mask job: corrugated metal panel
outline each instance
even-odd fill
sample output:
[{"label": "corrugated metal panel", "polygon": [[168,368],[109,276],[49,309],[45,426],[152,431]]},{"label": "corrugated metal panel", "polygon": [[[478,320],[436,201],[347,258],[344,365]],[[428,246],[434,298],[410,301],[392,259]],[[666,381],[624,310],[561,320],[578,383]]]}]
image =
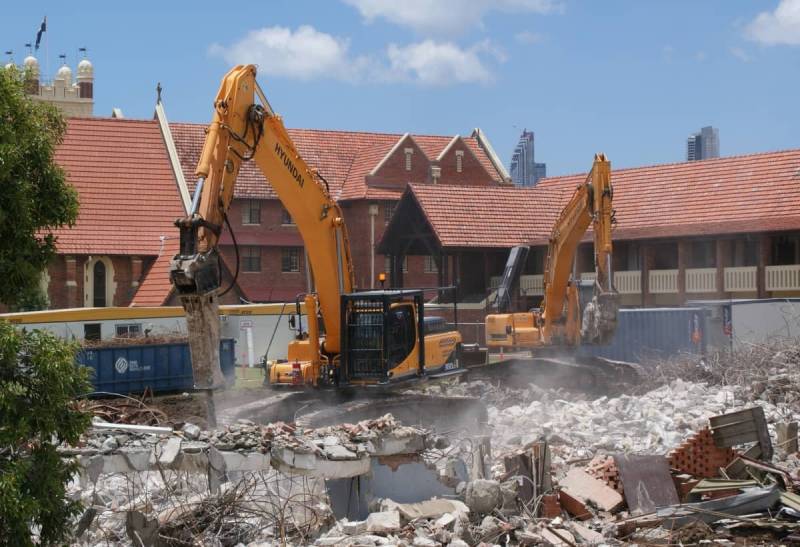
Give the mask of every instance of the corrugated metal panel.
[{"label": "corrugated metal panel", "polygon": [[707,341],[708,319],[708,310],[701,308],[647,308],[645,309],[624,309],[619,312],[617,329],[613,338],[608,345],[585,345],[579,349],[580,354],[630,362],[641,363],[644,357],[668,357],[682,353],[699,354],[705,353]]},{"label": "corrugated metal panel", "polygon": [[[171,391],[184,391],[193,389],[192,367],[188,343],[148,344],[86,349],[80,352],[77,357],[77,362],[93,370],[92,379],[94,390],[121,394],[141,392],[149,388],[155,393]],[[222,339],[220,343],[220,362],[223,374],[229,379],[235,378],[235,345],[233,339]]]}]

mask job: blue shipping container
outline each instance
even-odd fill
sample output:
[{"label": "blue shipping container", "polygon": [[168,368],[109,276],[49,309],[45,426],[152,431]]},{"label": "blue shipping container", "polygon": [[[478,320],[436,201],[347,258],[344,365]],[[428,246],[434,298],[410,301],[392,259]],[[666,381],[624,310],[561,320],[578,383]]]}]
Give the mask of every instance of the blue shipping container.
[{"label": "blue shipping container", "polygon": [[[189,348],[187,342],[180,343],[129,345],[125,346],[85,349],[78,354],[76,362],[93,369],[92,380],[95,391],[125,394],[141,392],[149,387],[154,393],[173,391],[185,391],[193,389],[193,375]],[[229,382],[235,380],[235,340],[223,338],[220,342],[220,363],[223,374]]]},{"label": "blue shipping container", "polygon": [[608,345],[585,345],[578,350],[581,355],[604,357],[608,359],[639,363],[648,357],[666,358],[683,353],[705,355],[708,333],[707,329],[709,310],[701,308],[647,308],[643,309],[623,309],[619,311],[617,328],[614,336]]}]

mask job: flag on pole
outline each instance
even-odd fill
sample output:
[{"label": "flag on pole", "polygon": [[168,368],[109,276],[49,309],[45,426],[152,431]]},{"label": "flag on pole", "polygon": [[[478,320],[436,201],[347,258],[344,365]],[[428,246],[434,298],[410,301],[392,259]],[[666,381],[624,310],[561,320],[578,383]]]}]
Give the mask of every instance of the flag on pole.
[{"label": "flag on pole", "polygon": [[42,35],[46,30],[47,23],[46,18],[46,16],[45,16],[40,26],[40,28],[37,33],[35,45],[35,50],[39,51],[38,50],[39,48]]}]

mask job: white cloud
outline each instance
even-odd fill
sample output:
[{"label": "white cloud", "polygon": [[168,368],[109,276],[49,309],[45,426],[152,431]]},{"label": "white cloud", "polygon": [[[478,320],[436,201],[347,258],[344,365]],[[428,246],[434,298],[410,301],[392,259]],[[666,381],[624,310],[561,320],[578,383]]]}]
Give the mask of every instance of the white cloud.
[{"label": "white cloud", "polygon": [[349,53],[349,41],[317,30],[310,26],[304,24],[294,31],[288,28],[276,26],[254,30],[248,33],[239,41],[229,46],[212,44],[209,51],[212,55],[220,57],[230,64],[258,64],[259,73],[302,80],[328,78],[349,81],[359,79],[367,69],[371,61],[366,57],[352,57]]},{"label": "white cloud", "polygon": [[762,12],[751,22],[745,27],[745,35],[751,40],[767,45],[776,45],[780,44],[791,45],[800,45],[800,0],[781,0],[775,10],[771,12]]},{"label": "white cloud", "polygon": [[741,61],[746,63],[752,61],[752,56],[743,49],[738,47],[731,47],[729,51],[735,57]]},{"label": "white cloud", "polygon": [[486,60],[493,59],[497,62],[505,62],[505,52],[486,39],[465,49],[451,42],[439,42],[430,40],[404,45],[390,44],[381,55],[353,55],[349,50],[349,41],[319,31],[305,24],[295,30],[277,26],[254,30],[246,34],[240,41],[228,46],[213,43],[209,49],[210,54],[223,59],[230,64],[257,64],[260,74],[305,81],[324,79],[334,79],[351,83],[366,82],[381,83],[402,81],[422,85],[448,85],[468,83],[488,83],[492,77]]},{"label": "white cloud", "polygon": [[563,10],[562,0],[342,0],[346,3],[356,8],[368,23],[381,18],[398,25],[409,27],[427,34],[455,34],[475,26],[480,26],[485,15],[491,11],[500,11],[514,13],[533,13],[544,14]]},{"label": "white cloud", "polygon": [[519,43],[525,45],[529,45],[539,43],[544,40],[544,36],[541,34],[529,31],[522,31],[514,35],[515,40]]},{"label": "white cloud", "polygon": [[390,67],[390,73],[397,77],[426,85],[444,85],[475,82],[488,83],[491,79],[491,73],[478,53],[489,53],[503,61],[502,53],[495,49],[487,42],[482,42],[468,49],[463,49],[450,42],[437,42],[430,40],[403,46],[390,44],[387,51]]}]

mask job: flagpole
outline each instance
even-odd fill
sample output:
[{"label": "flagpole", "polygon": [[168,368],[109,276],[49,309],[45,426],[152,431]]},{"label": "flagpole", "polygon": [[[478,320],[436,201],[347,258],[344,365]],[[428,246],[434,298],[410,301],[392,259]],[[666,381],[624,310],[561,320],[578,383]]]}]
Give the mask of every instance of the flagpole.
[{"label": "flagpole", "polygon": [[45,53],[46,63],[47,77],[50,78],[51,76],[49,65],[49,46],[48,42],[49,42],[48,36],[46,19],[46,15],[44,16],[45,28]]}]

